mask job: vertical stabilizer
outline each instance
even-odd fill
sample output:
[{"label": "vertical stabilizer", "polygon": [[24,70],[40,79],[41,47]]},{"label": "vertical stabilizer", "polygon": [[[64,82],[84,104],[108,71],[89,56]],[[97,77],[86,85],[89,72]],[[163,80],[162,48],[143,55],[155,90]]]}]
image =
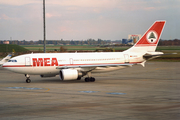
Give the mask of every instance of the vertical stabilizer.
[{"label": "vertical stabilizer", "polygon": [[8,62],[12,55],[8,54],[10,55],[8,55],[0,61],[0,66],[1,66],[6,62]]},{"label": "vertical stabilizer", "polygon": [[156,21],[145,33],[141,38],[134,46],[127,50],[129,53],[129,51],[134,52],[153,52],[155,51],[161,35],[163,29],[166,21]]}]

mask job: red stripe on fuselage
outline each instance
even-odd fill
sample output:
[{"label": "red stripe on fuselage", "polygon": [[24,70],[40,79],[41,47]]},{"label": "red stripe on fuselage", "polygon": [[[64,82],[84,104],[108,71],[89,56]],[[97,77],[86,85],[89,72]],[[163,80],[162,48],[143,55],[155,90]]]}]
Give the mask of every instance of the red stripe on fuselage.
[{"label": "red stripe on fuselage", "polygon": [[[125,63],[104,63],[98,64],[99,63],[95,64],[68,64],[58,65],[61,66],[76,66],[89,65],[106,65],[113,64],[115,65],[118,64],[116,65],[121,64],[127,64]],[[128,63],[131,64],[142,63],[140,62],[130,62],[132,63]]]},{"label": "red stripe on fuselage", "polygon": [[[106,65],[111,64],[117,65],[115,64],[119,65],[117,64],[127,64],[125,63],[102,63],[100,64],[65,64],[61,65],[63,64],[57,66],[78,66],[89,65],[93,65],[91,66],[96,65],[104,65],[108,64]],[[28,65],[30,66],[22,65],[5,65],[2,67],[53,67],[51,66],[36,66]],[[135,64],[140,63],[142,62],[131,62],[128,64]]]},{"label": "red stripe on fuselage", "polygon": [[32,65],[27,65],[29,66],[23,65],[5,65],[1,67],[32,67]]}]

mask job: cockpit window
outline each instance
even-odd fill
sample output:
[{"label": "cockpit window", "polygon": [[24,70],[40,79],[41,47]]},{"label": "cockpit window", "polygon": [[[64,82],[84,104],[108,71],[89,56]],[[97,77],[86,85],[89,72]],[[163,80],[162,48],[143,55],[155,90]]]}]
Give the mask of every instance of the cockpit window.
[{"label": "cockpit window", "polygon": [[17,60],[10,60],[7,62],[17,62]]}]

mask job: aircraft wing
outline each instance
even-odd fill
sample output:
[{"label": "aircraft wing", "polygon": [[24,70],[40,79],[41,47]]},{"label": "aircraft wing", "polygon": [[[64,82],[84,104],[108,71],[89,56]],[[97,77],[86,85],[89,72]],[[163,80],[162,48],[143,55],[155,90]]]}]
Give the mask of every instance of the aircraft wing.
[{"label": "aircraft wing", "polygon": [[135,64],[130,64],[126,63],[128,64],[98,64],[84,65],[65,65],[56,67],[56,69],[62,69],[75,68],[89,68],[102,67],[112,67],[125,66],[131,66]]}]

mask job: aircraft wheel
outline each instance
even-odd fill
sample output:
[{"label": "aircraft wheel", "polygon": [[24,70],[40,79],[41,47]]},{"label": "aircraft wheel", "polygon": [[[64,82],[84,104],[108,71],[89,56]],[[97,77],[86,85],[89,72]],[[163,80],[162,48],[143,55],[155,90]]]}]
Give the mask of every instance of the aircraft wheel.
[{"label": "aircraft wheel", "polygon": [[95,78],[91,77],[90,80],[91,82],[95,82]]},{"label": "aircraft wheel", "polygon": [[87,76],[85,79],[85,82],[89,82],[90,80]]},{"label": "aircraft wheel", "polygon": [[30,83],[32,81],[30,79],[26,79],[26,83]]}]

